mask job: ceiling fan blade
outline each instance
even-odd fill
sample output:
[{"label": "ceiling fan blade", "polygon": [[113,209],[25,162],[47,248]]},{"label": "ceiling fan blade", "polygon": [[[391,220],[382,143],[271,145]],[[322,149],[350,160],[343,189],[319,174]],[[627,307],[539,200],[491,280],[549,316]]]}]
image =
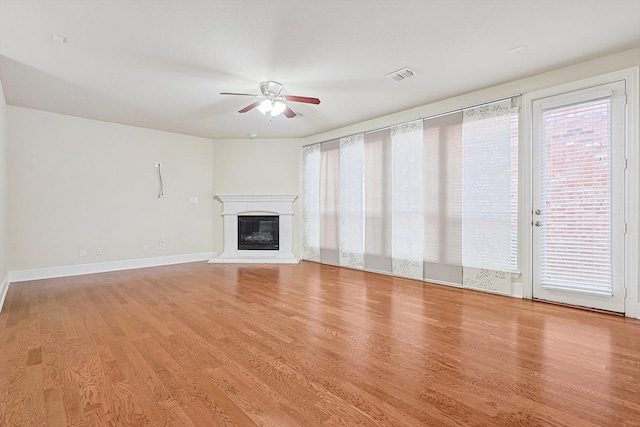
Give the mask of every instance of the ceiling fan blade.
[{"label": "ceiling fan blade", "polygon": [[247,112],[256,107],[260,105],[261,101],[259,100],[249,105],[238,111],[239,113],[243,113]]},{"label": "ceiling fan blade", "polygon": [[296,114],[293,110],[288,107],[287,106],[283,113],[287,118],[292,118],[296,116]]},{"label": "ceiling fan blade", "polygon": [[303,103],[316,104],[320,104],[320,100],[318,98],[289,95],[284,95],[287,101],[299,102]]},{"label": "ceiling fan blade", "polygon": [[234,93],[224,92],[219,94],[224,95],[234,95],[247,96],[251,96],[255,97],[262,96],[260,95],[253,94],[239,93]]}]

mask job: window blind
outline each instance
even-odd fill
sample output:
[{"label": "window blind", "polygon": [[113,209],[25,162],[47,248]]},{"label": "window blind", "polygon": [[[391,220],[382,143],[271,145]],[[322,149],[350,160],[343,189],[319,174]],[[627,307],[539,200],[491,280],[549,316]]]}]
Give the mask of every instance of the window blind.
[{"label": "window blind", "polygon": [[518,168],[519,170],[519,160],[518,145],[519,140],[518,136],[519,128],[518,118],[519,120],[518,110],[514,108],[511,115],[511,132],[510,136],[511,144],[511,154],[510,161],[511,169],[510,174],[511,201],[510,206],[511,228],[511,271],[518,271],[518,211],[519,177]]},{"label": "window blind", "polygon": [[612,291],[611,262],[611,236],[612,207],[610,202],[611,186],[611,101],[607,98],[542,111],[542,117],[543,159],[541,203],[543,208],[541,214],[541,278],[542,286],[568,290],[575,290],[610,295]]}]

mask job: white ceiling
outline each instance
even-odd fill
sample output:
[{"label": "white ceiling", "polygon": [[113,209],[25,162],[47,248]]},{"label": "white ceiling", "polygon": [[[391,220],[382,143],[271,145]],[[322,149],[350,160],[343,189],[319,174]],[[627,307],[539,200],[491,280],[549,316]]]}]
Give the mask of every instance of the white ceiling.
[{"label": "white ceiling", "polygon": [[[640,0],[227,0],[109,1],[0,0],[0,75],[7,104],[89,118],[212,138],[247,138],[252,133],[261,138],[304,137],[618,51],[640,46]],[[285,84],[283,93],[321,98],[321,105],[289,104],[301,116],[290,120],[281,115],[271,121],[256,110],[241,115],[237,111],[253,101],[250,97],[222,96],[220,92],[259,93],[258,83],[270,79]],[[418,75],[401,82],[392,82],[385,75],[404,66],[413,69]],[[66,36],[67,44],[53,41],[50,34]],[[525,49],[512,54],[509,50],[519,46]]]}]

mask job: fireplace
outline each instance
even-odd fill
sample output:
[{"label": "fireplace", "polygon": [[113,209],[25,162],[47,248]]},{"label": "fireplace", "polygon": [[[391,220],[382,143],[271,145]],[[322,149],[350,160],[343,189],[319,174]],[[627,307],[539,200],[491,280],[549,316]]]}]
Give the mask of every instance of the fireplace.
[{"label": "fireplace", "polygon": [[244,216],[238,215],[238,250],[279,250],[279,216],[252,216],[246,215]]},{"label": "fireplace", "polygon": [[223,232],[223,252],[209,260],[209,263],[285,263],[292,264],[300,262],[293,253],[293,202],[297,198],[297,194],[257,194],[219,193],[214,197],[222,202]]}]

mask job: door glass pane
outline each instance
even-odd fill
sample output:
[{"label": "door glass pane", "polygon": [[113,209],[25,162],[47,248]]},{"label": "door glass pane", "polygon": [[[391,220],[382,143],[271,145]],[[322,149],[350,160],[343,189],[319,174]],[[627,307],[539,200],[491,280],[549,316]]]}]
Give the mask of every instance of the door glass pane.
[{"label": "door glass pane", "polygon": [[540,221],[541,244],[540,277],[542,287],[579,291],[597,294],[612,295],[611,241],[612,237],[611,188],[611,101],[607,98],[542,111],[542,170],[541,215],[536,215],[534,221]]}]

